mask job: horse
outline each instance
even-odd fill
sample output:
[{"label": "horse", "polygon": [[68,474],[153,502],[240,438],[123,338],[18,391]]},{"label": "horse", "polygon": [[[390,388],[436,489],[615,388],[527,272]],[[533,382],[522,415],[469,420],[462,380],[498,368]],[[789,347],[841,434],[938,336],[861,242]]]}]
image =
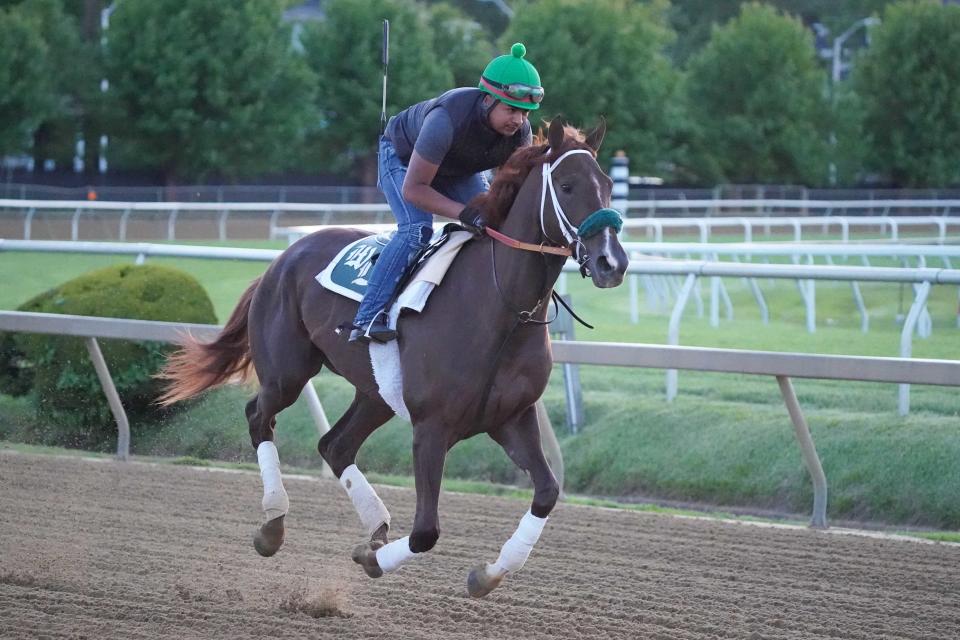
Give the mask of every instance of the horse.
[{"label": "horse", "polygon": [[489,191],[472,200],[487,220],[487,235],[466,242],[421,314],[402,315],[398,321],[403,400],[412,423],[416,505],[413,525],[408,536],[389,541],[390,513],[354,462],[362,443],[396,413],[380,394],[371,363],[369,345],[348,342],[343,331],[344,321],[354,317],[357,303],[318,286],[314,278],[346,245],[367,233],[353,228],[332,228],[315,232],[288,247],[243,294],[222,331],[211,344],[185,337],[160,374],[167,384],[159,403],[169,405],[218,385],[256,377],[260,388],[245,407],[251,443],[256,451],[264,488],[263,507],[266,519],[254,535],[254,546],[262,556],[272,556],[282,545],[289,502],[282,484],[274,436],[276,414],[293,403],[306,383],[324,367],[349,381],[356,390],[351,406],[318,442],[318,451],[343,486],[356,509],[368,538],[354,549],[351,557],[373,579],[434,548],[440,536],[438,505],[445,455],[457,442],[486,432],[518,467],[531,477],[534,489],[531,505],[494,563],[481,563],[468,572],[468,594],[481,598],[524,565],[558,499],[559,487],[541,446],[536,407],[553,369],[547,321],[550,294],[568,256],[576,257],[582,272],[598,289],[620,285],[629,261],[617,237],[621,222],[619,214],[608,207],[613,183],[597,164],[596,155],[606,130],[603,121],[587,135],[555,118],[527,147],[519,148],[498,171]]}]

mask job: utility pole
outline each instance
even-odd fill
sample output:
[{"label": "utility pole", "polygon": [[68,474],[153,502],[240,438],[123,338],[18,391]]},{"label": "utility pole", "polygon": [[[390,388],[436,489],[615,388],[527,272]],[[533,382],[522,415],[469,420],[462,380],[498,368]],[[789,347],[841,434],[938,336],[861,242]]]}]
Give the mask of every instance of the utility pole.
[{"label": "utility pole", "polygon": [[[866,41],[869,46],[869,27],[880,24],[880,19],[871,16],[857,21],[833,41],[831,61],[831,80],[830,91],[831,107],[836,108],[837,94],[837,86],[841,79],[844,68],[849,68],[850,64],[844,65],[842,61],[843,50],[843,44],[861,28],[866,29]],[[837,170],[836,163],[832,158],[829,167],[829,183],[831,187],[836,186],[837,180]],[[835,152],[837,141],[835,131],[831,131],[830,138],[831,149]]]}]

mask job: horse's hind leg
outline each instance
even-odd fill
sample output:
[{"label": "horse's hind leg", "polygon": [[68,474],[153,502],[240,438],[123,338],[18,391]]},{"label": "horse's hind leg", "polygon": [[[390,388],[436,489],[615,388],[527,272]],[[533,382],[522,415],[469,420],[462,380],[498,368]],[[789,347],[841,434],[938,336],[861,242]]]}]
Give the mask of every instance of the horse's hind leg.
[{"label": "horse's hind leg", "polygon": [[389,513],[381,500],[354,462],[360,447],[367,438],[394,415],[392,409],[381,400],[370,397],[358,391],[351,405],[330,431],[321,438],[318,445],[319,452],[341,483],[351,500],[371,541],[386,545],[390,519]]},{"label": "horse's hind leg", "polygon": [[[278,452],[273,441],[277,414],[294,403],[309,379],[319,371],[319,353],[308,344],[298,355],[283,359],[283,372],[278,372],[279,365],[267,366],[262,362],[255,361],[261,385],[257,395],[245,406],[252,446],[256,449],[264,490],[262,505],[267,521],[255,532],[253,543],[257,552],[264,557],[270,557],[278,551],[284,540],[284,520],[289,508],[289,501],[281,479]],[[296,344],[289,344],[288,349],[295,350]]]},{"label": "horse's hind leg", "polygon": [[515,422],[506,424],[490,432],[490,436],[502,446],[510,458],[522,469],[530,473],[534,486],[534,496],[530,510],[523,516],[516,531],[503,546],[497,560],[491,564],[481,564],[470,571],[468,578],[468,591],[472,597],[483,597],[498,586],[505,576],[521,569],[539,538],[549,514],[555,505],[559,495],[559,486],[546,460],[541,446],[537,416],[535,406],[530,406]]}]

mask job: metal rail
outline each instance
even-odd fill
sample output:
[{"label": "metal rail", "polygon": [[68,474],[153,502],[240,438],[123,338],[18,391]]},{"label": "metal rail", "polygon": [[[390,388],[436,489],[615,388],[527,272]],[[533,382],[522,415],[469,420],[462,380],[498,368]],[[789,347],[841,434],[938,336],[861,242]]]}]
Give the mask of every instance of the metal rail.
[{"label": "metal rail", "polygon": [[[948,227],[960,227],[960,217],[949,217],[953,211],[960,208],[960,200],[917,199],[855,200],[755,199],[651,200],[625,200],[624,212],[628,217],[624,224],[627,230],[646,229],[654,234],[655,241],[662,241],[664,228],[686,228],[698,231],[704,243],[715,228],[741,227],[746,242],[752,241],[754,228],[760,226],[768,235],[773,227],[793,228],[795,240],[800,241],[804,228],[820,226],[825,234],[829,227],[839,228],[843,241],[848,241],[851,227],[878,226],[894,240],[898,239],[900,229],[906,227],[938,227],[938,242],[944,242]],[[269,215],[269,238],[286,237],[291,231],[279,225],[284,214],[317,215],[325,225],[347,214],[375,214],[378,221],[389,220],[390,207],[384,202],[355,204],[338,203],[238,202],[132,202],[89,200],[38,200],[0,199],[0,209],[24,211],[23,239],[31,239],[33,221],[39,211],[61,211],[70,216],[72,241],[79,239],[79,224],[84,216],[99,213],[115,213],[119,215],[119,238],[125,240],[131,214],[167,216],[167,240],[175,240],[176,222],[183,212],[216,213],[218,234],[221,240],[226,240],[226,221],[232,213],[261,213]],[[881,210],[885,215],[833,215],[837,212],[847,213],[861,211],[872,212]],[[705,217],[669,217],[678,213],[688,216],[691,210],[704,212]],[[797,216],[770,216],[769,211],[796,211]],[[667,217],[652,217],[662,211]],[[810,217],[811,210],[822,214]],[[907,215],[890,215],[904,211]],[[646,217],[631,216],[632,212]]]},{"label": "metal rail", "polygon": [[[712,317],[718,314],[717,295],[726,293],[719,278],[728,277],[793,279],[798,281],[805,302],[808,331],[815,330],[815,297],[814,280],[862,281],[922,284],[960,284],[960,270],[939,268],[894,268],[823,265],[730,263],[702,260],[632,260],[627,270],[627,274],[645,276],[660,275],[685,277],[687,284],[679,292],[672,312],[668,340],[671,345],[679,342],[679,323],[690,295],[699,296],[696,284],[696,278],[711,277]],[[118,254],[136,256],[137,263],[143,263],[147,257],[170,257],[212,259],[232,259],[256,261],[271,261],[281,254],[279,250],[233,248],[144,243],[37,241],[0,239],[0,251],[30,251],[60,253]],[[905,322],[901,335],[901,357],[910,356],[913,329],[923,316],[926,297],[918,286],[911,312],[916,307],[918,316],[913,322]],[[909,388],[903,385],[899,393],[898,410],[902,416],[909,412]],[[672,399],[676,392],[676,371],[667,375],[667,395]],[[564,272],[578,272],[578,266],[571,260],[564,265]],[[762,309],[766,306],[759,295],[758,302]],[[730,314],[729,298],[724,298]]]},{"label": "metal rail", "polygon": [[[4,331],[73,336],[84,338],[98,377],[118,427],[117,459],[125,460],[129,459],[130,435],[129,422],[119,396],[99,347],[97,339],[138,340],[177,343],[186,333],[202,341],[212,341],[223,327],[217,325],[121,319],[72,315],[9,311],[0,311],[0,330]],[[312,382],[308,381],[300,394],[306,400],[320,436],[326,433],[330,427]],[[325,476],[333,477],[325,463],[322,471]]]},{"label": "metal rail", "polygon": [[[554,362],[614,366],[682,369],[772,376],[776,378],[785,402],[805,464],[811,476],[814,489],[814,503],[811,520],[811,527],[826,527],[827,482],[808,427],[790,381],[791,377],[960,386],[960,361],[819,355],[641,344],[553,341],[552,346]],[[211,339],[220,330],[219,326],[37,313],[0,311],[0,330],[84,337],[118,425],[118,457],[125,460],[129,454],[129,428],[123,408],[96,342],[96,338],[174,341],[186,331],[202,339]],[[317,421],[318,431],[324,434],[327,422],[312,382],[304,386],[312,415],[323,417]]]}]

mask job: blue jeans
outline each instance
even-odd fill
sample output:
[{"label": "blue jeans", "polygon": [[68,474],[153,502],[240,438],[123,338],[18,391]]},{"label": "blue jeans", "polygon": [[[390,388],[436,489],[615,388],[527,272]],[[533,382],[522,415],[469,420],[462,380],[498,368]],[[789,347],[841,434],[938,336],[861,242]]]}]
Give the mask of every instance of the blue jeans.
[{"label": "blue jeans", "polygon": [[[373,320],[390,302],[405,270],[415,253],[429,243],[433,232],[433,216],[405,200],[402,195],[402,187],[408,168],[399,158],[391,141],[381,136],[378,155],[378,184],[398,222],[398,231],[384,248],[377,259],[368,279],[368,286],[353,323],[362,328]],[[436,177],[431,185],[436,190],[450,199],[465,204],[475,196],[488,190],[489,185],[483,173],[462,177]]]}]

